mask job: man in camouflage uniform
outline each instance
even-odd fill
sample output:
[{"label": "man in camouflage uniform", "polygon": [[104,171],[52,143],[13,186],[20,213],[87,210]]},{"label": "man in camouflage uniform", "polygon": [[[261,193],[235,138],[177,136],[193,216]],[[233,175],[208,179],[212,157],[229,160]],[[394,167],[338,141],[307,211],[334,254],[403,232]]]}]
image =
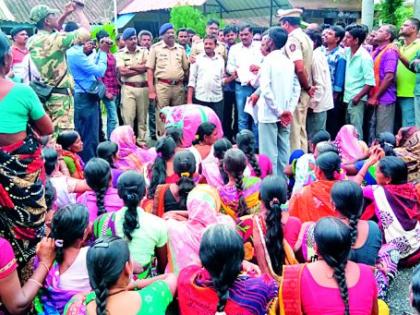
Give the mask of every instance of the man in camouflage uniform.
[{"label": "man in camouflage uniform", "polygon": [[[35,23],[38,30],[37,34],[30,38],[28,45],[32,65],[36,66],[40,81],[50,86],[55,87],[51,96],[44,105],[46,110],[53,122],[56,134],[63,130],[74,129],[73,118],[73,100],[72,91],[74,82],[68,70],[67,63],[65,57],[66,50],[71,47],[76,39],[82,34],[88,32],[89,27],[89,23],[85,15],[82,10],[83,5],[72,2],[66,5],[63,15],[60,18],[56,15],[60,12],[45,5],[35,6],[30,13],[30,19]],[[63,32],[59,32],[64,21],[73,11],[79,19],[79,22],[82,27],[74,32],[67,33]]]}]

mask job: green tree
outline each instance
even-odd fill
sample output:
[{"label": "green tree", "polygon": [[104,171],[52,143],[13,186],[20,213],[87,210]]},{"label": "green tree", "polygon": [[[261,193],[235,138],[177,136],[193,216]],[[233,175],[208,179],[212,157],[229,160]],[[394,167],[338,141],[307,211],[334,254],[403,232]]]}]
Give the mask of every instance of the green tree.
[{"label": "green tree", "polygon": [[214,14],[210,14],[205,16],[200,10],[191,6],[177,6],[172,8],[170,14],[170,22],[174,25],[175,29],[184,28],[191,28],[201,36],[205,35],[206,24],[208,20],[212,18],[218,20],[222,29],[224,26],[223,20],[217,19]]},{"label": "green tree", "polygon": [[413,7],[405,6],[403,0],[383,0],[375,6],[377,21],[380,24],[393,24],[399,28],[404,21],[405,20],[413,15]]}]

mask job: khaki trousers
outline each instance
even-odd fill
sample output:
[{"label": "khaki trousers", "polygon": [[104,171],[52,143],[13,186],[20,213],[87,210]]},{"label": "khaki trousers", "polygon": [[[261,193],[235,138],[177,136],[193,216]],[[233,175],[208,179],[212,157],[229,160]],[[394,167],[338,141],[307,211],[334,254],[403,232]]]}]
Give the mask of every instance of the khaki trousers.
[{"label": "khaki trousers", "polygon": [[165,132],[164,128],[164,124],[159,115],[161,109],[167,106],[174,106],[181,105],[186,103],[185,98],[185,90],[182,84],[175,85],[171,85],[161,82],[157,82],[156,87],[157,102],[156,115],[156,124],[158,136],[162,136]]},{"label": "khaki trousers", "polygon": [[308,94],[304,91],[302,91],[300,96],[298,105],[293,114],[293,121],[291,127],[290,141],[291,147],[291,151],[298,149],[302,149],[306,153],[308,149],[308,143],[306,127],[306,121],[310,98]]},{"label": "khaki trousers", "polygon": [[134,123],[137,117],[137,131],[138,135],[137,142],[146,142],[147,126],[147,118],[149,101],[148,100],[148,88],[140,88],[123,85],[121,91],[121,113],[124,125],[129,125],[134,129],[135,128]]}]

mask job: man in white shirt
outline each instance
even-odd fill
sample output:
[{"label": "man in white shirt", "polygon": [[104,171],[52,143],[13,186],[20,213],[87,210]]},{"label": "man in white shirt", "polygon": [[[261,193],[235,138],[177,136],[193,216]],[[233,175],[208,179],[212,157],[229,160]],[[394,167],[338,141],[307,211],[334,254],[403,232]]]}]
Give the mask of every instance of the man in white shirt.
[{"label": "man in white shirt", "polygon": [[250,96],[256,89],[251,85],[251,82],[255,81],[255,70],[258,70],[262,62],[263,57],[260,50],[260,42],[254,42],[252,27],[248,25],[245,25],[240,28],[239,36],[242,42],[232,46],[229,52],[227,67],[227,72],[232,74],[236,73],[237,77],[235,87],[236,103],[238,114],[238,127],[239,131],[252,128],[257,140],[258,138],[258,133],[257,126],[254,124],[250,115],[244,112],[246,98]]},{"label": "man in white shirt", "polygon": [[223,57],[215,53],[217,42],[217,38],[212,36],[206,36],[203,41],[205,52],[197,56],[195,63],[191,65],[188,88],[187,104],[199,104],[212,108],[218,116],[221,121],[223,120],[223,87],[224,81],[234,80],[230,78],[224,79],[225,70]]},{"label": "man in white shirt", "polygon": [[322,49],[322,37],[321,33],[315,30],[307,30],[306,34],[310,37],[314,44],[314,48],[311,71],[312,73],[312,81],[315,88],[314,96],[310,99],[306,125],[309,141],[318,131],[326,129],[327,111],[334,108],[333,94],[331,80],[331,76],[328,61]]},{"label": "man in white shirt", "polygon": [[279,27],[271,27],[268,32],[268,38],[267,47],[270,52],[265,58],[260,70],[260,89],[261,93],[257,103],[258,111],[259,152],[268,156],[273,163],[273,174],[283,174],[283,170],[287,163],[290,153],[290,126],[293,120],[293,114],[297,106],[301,90],[299,82],[295,72],[295,66],[293,62],[283,54],[281,50],[285,44],[288,38],[287,31]]}]

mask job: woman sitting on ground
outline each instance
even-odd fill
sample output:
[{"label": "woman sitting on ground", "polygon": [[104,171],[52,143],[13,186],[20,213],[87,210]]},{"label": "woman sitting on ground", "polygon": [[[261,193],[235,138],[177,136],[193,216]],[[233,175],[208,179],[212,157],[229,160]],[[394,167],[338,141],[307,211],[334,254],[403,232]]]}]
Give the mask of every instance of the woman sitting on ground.
[{"label": "woman sitting on ground", "polygon": [[[130,252],[126,241],[118,237],[113,236],[101,238],[95,241],[87,254],[87,263],[90,282],[94,291],[84,295],[76,295],[67,305],[63,315],[77,314],[82,315],[92,314],[101,315],[134,314],[145,314],[164,315],[167,307],[173,299],[176,291],[177,283],[176,277],[172,274],[166,274],[151,279],[137,280],[132,283],[133,271],[133,264],[130,258]],[[142,289],[137,291],[132,291],[129,289]]]},{"label": "woman sitting on ground", "polygon": [[237,148],[244,152],[247,158],[247,167],[245,171],[245,176],[254,176],[263,179],[267,176],[273,174],[272,164],[271,160],[267,156],[263,154],[255,154],[255,149],[256,143],[254,134],[252,131],[244,129],[237,134],[236,138]]},{"label": "woman sitting on ground", "polygon": [[86,256],[89,246],[83,246],[89,234],[89,214],[86,207],[78,204],[70,204],[56,211],[53,217],[51,225],[51,237],[55,239],[56,251],[56,255],[55,260],[51,267],[40,291],[38,295],[39,300],[35,304],[38,313],[47,314],[62,314],[66,303],[77,293],[91,291],[86,262]]},{"label": "woman sitting on ground", "polygon": [[83,143],[79,134],[77,131],[64,131],[59,134],[57,138],[57,142],[62,148],[62,156],[69,172],[71,177],[78,179],[84,179],[84,175],[83,173],[85,164],[82,159],[78,154],[83,151]]},{"label": "woman sitting on ground", "polygon": [[136,142],[136,138],[133,130],[131,126],[125,125],[124,126],[120,126],[114,129],[111,134],[110,140],[115,143],[118,147],[118,151],[115,159],[113,164],[117,169],[124,170],[135,170],[139,172],[143,172],[144,166],[149,163],[153,163],[153,162],[156,157],[156,153],[154,148],[148,149],[144,149],[137,146]]},{"label": "woman sitting on ground", "polygon": [[238,227],[238,232],[243,237],[245,252],[245,259],[257,264],[261,269],[262,273],[266,273],[272,276],[275,280],[280,281],[283,265],[288,264],[294,264],[298,263],[294,255],[293,248],[297,241],[301,225],[300,220],[294,217],[289,216],[287,209],[287,185],[283,177],[277,176],[268,176],[262,181],[260,189],[261,209],[261,213],[251,216],[244,216],[239,219]]},{"label": "woman sitting on ground", "polygon": [[157,187],[154,197],[152,214],[162,217],[165,212],[177,210],[187,210],[186,203],[189,192],[195,187],[194,177],[196,170],[196,162],[193,154],[188,150],[177,152],[175,155],[173,163],[173,167],[175,174],[180,178],[176,183],[162,184]]},{"label": "woman sitting on ground", "polygon": [[95,238],[99,238],[103,236],[118,236],[126,239],[128,244],[135,268],[135,272],[139,278],[145,278],[151,276],[154,258],[157,257],[157,268],[160,273],[163,273],[167,263],[167,252],[166,248],[167,238],[167,229],[164,221],[157,217],[144,211],[138,205],[145,195],[145,182],[143,176],[133,171],[128,171],[121,175],[118,184],[118,193],[124,204],[121,210],[111,213],[107,213],[98,218],[94,223],[94,232]]},{"label": "woman sitting on ground", "polygon": [[213,158],[213,146],[218,138],[217,129],[214,124],[209,122],[205,122],[200,125],[197,130],[196,134],[196,138],[193,142],[193,146],[188,149],[194,154],[196,162],[196,167],[197,171],[201,174],[201,164],[207,160]]},{"label": "woman sitting on ground", "polygon": [[229,215],[235,220],[244,215],[259,213],[261,201],[259,199],[259,192],[261,181],[258,177],[245,177],[244,173],[247,163],[245,154],[239,149],[232,148],[226,151],[223,161],[223,167],[227,174],[229,179],[227,184],[218,188],[219,193],[222,205],[222,212]]},{"label": "woman sitting on ground", "polygon": [[119,169],[115,167],[114,162],[117,160],[118,146],[116,143],[109,141],[100,142],[97,148],[97,154],[98,158],[101,158],[108,162],[111,168],[112,183],[112,187],[117,188],[117,184],[119,176],[125,171],[123,169]]},{"label": "woman sitting on ground", "polygon": [[335,143],[339,150],[341,159],[344,164],[353,163],[366,157],[368,152],[368,147],[365,142],[359,139],[360,135],[358,133],[356,129],[353,125],[344,125],[340,130],[337,135],[335,139]]},{"label": "woman sitting on ground", "polygon": [[232,148],[231,142],[227,138],[223,138],[216,141],[213,146],[213,156],[208,158],[204,161],[202,161],[202,174],[207,184],[208,184],[216,188],[218,188],[228,183],[228,176],[224,170],[223,165],[223,161],[224,155],[226,151]]},{"label": "woman sitting on ground", "polygon": [[256,276],[256,272],[243,272],[242,264],[244,256],[244,249],[242,239],[233,228],[223,224],[217,224],[208,228],[201,239],[199,255],[203,268],[197,263],[181,270],[178,281],[178,297],[181,315],[194,314],[206,315],[223,314],[232,314],[263,315],[267,313],[269,302],[277,295],[278,285],[269,275]]},{"label": "woman sitting on ground", "polygon": [[305,186],[301,191],[293,195],[289,204],[289,209],[290,215],[297,217],[303,222],[311,221],[316,222],[321,218],[327,216],[336,216],[337,214],[330,198],[330,192],[335,182],[341,179],[340,170],[341,161],[339,156],[333,152],[326,152],[319,155],[316,160],[315,172],[317,180],[309,185]]},{"label": "woman sitting on ground", "polygon": [[125,205],[118,195],[118,190],[112,187],[112,183],[111,168],[108,162],[99,158],[92,158],[86,165],[84,174],[88,185],[91,189],[78,197],[77,202],[86,206],[89,211],[89,221],[92,222],[99,216],[106,212],[114,212],[122,208]]},{"label": "woman sitting on ground", "polygon": [[413,182],[420,183],[420,130],[415,127],[406,127],[400,129],[396,137],[397,141],[397,148],[394,150],[397,156],[404,160],[407,166],[408,170],[408,181]]},{"label": "woman sitting on ground", "polygon": [[72,203],[76,202],[77,195],[85,192],[90,189],[86,181],[67,176],[60,171],[61,166],[66,167],[65,163],[58,155],[57,151],[51,148],[44,148],[42,152],[43,157],[45,162],[45,167],[46,173],[48,177],[55,189],[56,193],[55,207],[60,208]]},{"label": "woman sitting on ground", "polygon": [[318,261],[302,265],[284,266],[281,302],[284,307],[285,314],[303,314],[307,315],[330,314],[364,314],[368,315],[378,314],[377,291],[374,275],[371,266],[356,263],[349,260],[352,243],[352,235],[350,227],[337,218],[328,217],[320,219],[315,227],[314,232]]},{"label": "woman sitting on ground", "polygon": [[199,246],[201,238],[205,230],[209,225],[217,223],[223,223],[233,227],[235,226],[233,219],[226,215],[220,214],[220,200],[216,190],[208,185],[199,185],[188,194],[187,205],[187,211],[177,212],[171,212],[164,215],[167,220],[169,241],[168,241],[170,253],[169,270],[178,274],[184,268],[198,261]]}]

